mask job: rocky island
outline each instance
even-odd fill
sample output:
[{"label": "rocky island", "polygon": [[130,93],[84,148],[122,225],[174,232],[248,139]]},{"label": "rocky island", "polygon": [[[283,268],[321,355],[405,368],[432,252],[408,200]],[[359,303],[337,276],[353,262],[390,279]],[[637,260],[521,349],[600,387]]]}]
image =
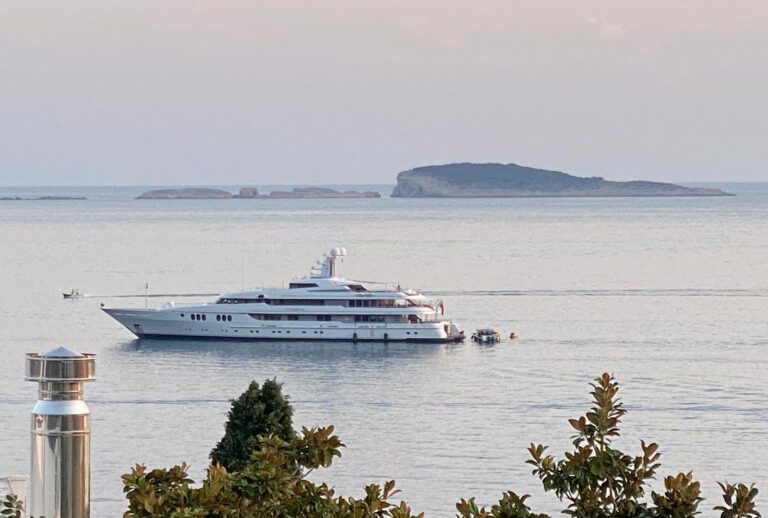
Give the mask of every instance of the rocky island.
[{"label": "rocky island", "polygon": [[232,193],[223,190],[210,188],[181,188],[177,189],[160,189],[147,191],[134,199],[161,199],[165,200],[176,199],[227,199],[233,197]]},{"label": "rocky island", "polygon": [[717,189],[684,187],[676,184],[642,181],[630,181],[622,182],[605,180],[601,177],[579,177],[560,172],[521,166],[516,164],[496,164],[457,163],[444,165],[420,167],[399,173],[392,197],[460,197],[464,198],[481,197],[651,197],[694,196],[727,196],[731,194]]},{"label": "rocky island", "polygon": [[268,194],[260,194],[256,187],[243,187],[236,195],[224,190],[209,188],[195,188],[161,189],[148,191],[135,198],[138,199],[160,199],[164,200],[181,199],[229,199],[233,198],[244,199],[303,199],[326,198],[380,198],[380,193],[376,192],[340,191],[328,188],[316,187],[297,187],[290,191],[273,191]]}]

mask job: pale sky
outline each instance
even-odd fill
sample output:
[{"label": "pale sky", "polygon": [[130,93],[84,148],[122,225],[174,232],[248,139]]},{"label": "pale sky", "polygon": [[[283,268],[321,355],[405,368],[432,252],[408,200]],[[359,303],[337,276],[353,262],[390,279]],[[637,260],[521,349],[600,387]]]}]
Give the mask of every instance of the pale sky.
[{"label": "pale sky", "polygon": [[0,2],[0,185],[103,185],[329,183],[394,183],[396,173],[416,166],[462,161],[515,163],[619,180],[644,179],[668,181],[768,181],[768,3],[764,0],[649,0],[343,1],[339,0],[213,1],[6,1]]}]

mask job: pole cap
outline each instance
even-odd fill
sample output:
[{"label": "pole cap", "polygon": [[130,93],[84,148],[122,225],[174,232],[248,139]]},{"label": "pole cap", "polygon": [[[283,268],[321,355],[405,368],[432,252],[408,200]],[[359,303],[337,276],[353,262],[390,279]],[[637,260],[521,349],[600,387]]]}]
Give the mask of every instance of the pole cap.
[{"label": "pole cap", "polygon": [[60,347],[45,353],[26,353],[25,380],[36,382],[83,382],[95,380],[95,354],[76,352],[64,347]]}]

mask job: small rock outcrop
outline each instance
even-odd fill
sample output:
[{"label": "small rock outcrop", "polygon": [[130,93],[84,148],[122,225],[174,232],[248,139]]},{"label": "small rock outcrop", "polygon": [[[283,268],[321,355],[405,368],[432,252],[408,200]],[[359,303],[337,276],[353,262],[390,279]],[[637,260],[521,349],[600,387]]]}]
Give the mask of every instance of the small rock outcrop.
[{"label": "small rock outcrop", "polygon": [[272,198],[300,198],[304,199],[309,198],[381,198],[381,193],[369,191],[364,192],[352,191],[340,191],[329,188],[313,187],[299,187],[289,191],[273,191],[265,197]]},{"label": "small rock outcrop", "polygon": [[392,197],[612,197],[727,196],[731,194],[717,189],[684,187],[676,184],[644,181],[631,181],[625,182],[607,181],[600,177],[579,177],[560,172],[526,167],[513,164],[485,164],[462,163],[436,166],[421,167],[399,173]]},{"label": "small rock outcrop", "polygon": [[244,187],[240,189],[238,194],[233,197],[237,198],[257,198],[260,196],[259,191],[256,187]]},{"label": "small rock outcrop", "polygon": [[147,191],[134,199],[161,199],[165,200],[178,199],[228,199],[233,197],[232,193],[223,190],[210,188],[182,188],[178,189],[160,189]]}]

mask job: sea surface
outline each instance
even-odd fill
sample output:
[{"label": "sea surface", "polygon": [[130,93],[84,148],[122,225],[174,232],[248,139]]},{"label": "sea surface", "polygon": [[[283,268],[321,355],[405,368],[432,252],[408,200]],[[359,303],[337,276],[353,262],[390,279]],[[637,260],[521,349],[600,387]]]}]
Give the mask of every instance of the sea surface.
[{"label": "sea surface", "polygon": [[[23,380],[24,353],[64,346],[98,355],[98,380],[85,388],[92,415],[92,517],[119,517],[126,508],[120,478],[137,461],[156,468],[186,461],[195,479],[204,474],[209,452],[222,435],[229,403],[253,381],[276,377],[294,402],[296,427],[334,424],[346,447],[340,460],[314,477],[332,483],[341,494],[361,495],[364,484],[396,479],[403,499],[430,517],[454,516],[454,502],[472,496],[489,505],[508,489],[533,495],[529,501],[537,511],[556,512],[566,505],[542,491],[526,462],[529,442],[544,442],[556,455],[570,447],[568,420],[589,408],[588,381],[605,371],[616,374],[627,410],[618,446],[634,454],[641,438],[661,444],[662,475],[692,470],[703,486],[705,517],[719,502],[717,480],[756,482],[762,490],[759,501],[764,513],[768,505],[768,184],[720,185],[738,196],[721,198],[509,199],[184,200],[180,201],[132,200],[141,188],[0,188],[0,195],[85,194],[85,201],[0,201],[0,476],[29,471],[29,413],[36,398],[36,386]],[[99,310],[100,305],[144,307],[144,284],[155,294],[217,293],[247,286],[277,286],[302,273],[331,246],[345,246],[349,254],[339,271],[350,278],[401,283],[444,298],[447,315],[469,331],[489,325],[521,338],[491,346],[327,343],[246,343],[138,340]],[[204,301],[207,297],[151,297],[150,305]],[[93,296],[77,301],[63,301],[61,293],[76,287]]]}]

